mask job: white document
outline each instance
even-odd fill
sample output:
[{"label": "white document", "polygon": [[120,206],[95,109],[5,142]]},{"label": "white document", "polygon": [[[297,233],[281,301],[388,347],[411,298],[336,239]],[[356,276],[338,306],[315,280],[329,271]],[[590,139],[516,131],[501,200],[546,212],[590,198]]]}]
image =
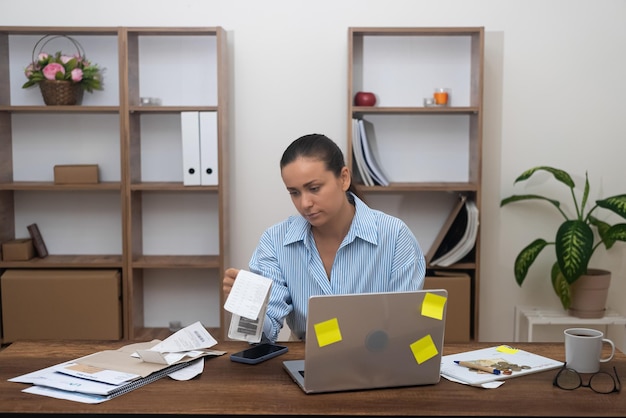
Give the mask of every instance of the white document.
[{"label": "white document", "polygon": [[[209,348],[218,343],[200,322],[198,321],[173,334],[169,337],[147,350],[138,350],[137,355],[147,362],[172,365],[186,357],[195,358],[208,352],[204,349]],[[215,355],[219,355],[223,354],[222,352],[212,351]]]},{"label": "white document", "polygon": [[240,270],[225,304],[224,308],[233,314],[231,318],[228,335],[231,339],[247,341],[253,343],[259,342],[261,339],[265,313],[269,299],[269,294],[272,283],[271,279],[243,270]]},{"label": "white document", "polygon": [[22,390],[22,392],[60,399],[89,404],[98,404],[103,402],[109,400],[109,397],[100,395],[92,395],[84,393],[67,391],[43,386],[35,385]]},{"label": "white document", "polygon": [[79,363],[69,363],[59,368],[57,371],[61,373],[79,378],[100,382],[112,385],[120,385],[137,379],[141,377],[141,375],[113,370],[101,369],[101,368]]},{"label": "white document", "polygon": [[138,354],[141,359],[146,362],[171,365],[187,358],[187,360],[203,356],[207,354],[220,355],[224,353],[214,350],[195,350],[183,352],[164,353],[148,350],[138,350]]},{"label": "white document", "polygon": [[76,392],[89,395],[107,395],[118,388],[120,385],[106,383],[69,375],[59,372],[64,368],[75,363],[71,362],[67,362],[9,379],[10,382],[24,383],[28,383],[69,392]]},{"label": "white document", "polygon": [[233,314],[242,316],[246,318],[255,320],[259,318],[259,314],[267,300],[272,283],[271,279],[259,275],[245,270],[240,270],[224,306],[225,309]]},{"label": "white document", "polygon": [[182,153],[183,159],[183,185],[201,185],[200,154],[200,137],[199,112],[181,112],[180,116],[181,120]]},{"label": "white document", "polygon": [[218,185],[218,137],[217,112],[199,112],[200,136],[200,149],[201,185]]},{"label": "white document", "polygon": [[254,320],[237,315],[232,314],[228,335],[229,338],[236,340],[246,341],[250,343],[257,343],[261,341],[264,321],[265,309],[262,309],[258,319]]},{"label": "white document", "polygon": [[197,350],[205,348],[209,348],[217,344],[217,342],[200,322],[198,321],[188,326],[183,328],[161,342],[152,347],[150,350],[161,352],[177,352]]},{"label": "white document", "polygon": [[190,380],[195,377],[199,375],[203,372],[204,366],[204,358],[200,358],[202,359],[195,360],[191,365],[180,370],[174,372],[168,375],[171,378],[178,381],[185,381]]}]

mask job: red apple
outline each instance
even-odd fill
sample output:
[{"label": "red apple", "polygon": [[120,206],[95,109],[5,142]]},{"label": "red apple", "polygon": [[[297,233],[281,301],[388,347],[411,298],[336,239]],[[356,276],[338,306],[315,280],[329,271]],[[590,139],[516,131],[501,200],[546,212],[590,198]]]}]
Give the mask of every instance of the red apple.
[{"label": "red apple", "polygon": [[376,96],[371,92],[357,92],[354,98],[354,104],[357,106],[374,106],[376,103]]}]

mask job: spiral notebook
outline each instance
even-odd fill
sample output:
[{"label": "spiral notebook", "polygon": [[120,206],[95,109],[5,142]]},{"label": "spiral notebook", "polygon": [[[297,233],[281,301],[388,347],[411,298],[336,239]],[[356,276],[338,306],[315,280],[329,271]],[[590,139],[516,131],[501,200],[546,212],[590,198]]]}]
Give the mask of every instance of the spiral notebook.
[{"label": "spiral notebook", "polygon": [[93,404],[109,400],[160,379],[168,375],[192,365],[194,361],[174,364],[144,377],[140,377],[119,385],[103,383],[61,373],[57,371],[72,362],[59,364],[48,368],[14,378],[8,380],[12,382],[34,384],[22,392]]}]

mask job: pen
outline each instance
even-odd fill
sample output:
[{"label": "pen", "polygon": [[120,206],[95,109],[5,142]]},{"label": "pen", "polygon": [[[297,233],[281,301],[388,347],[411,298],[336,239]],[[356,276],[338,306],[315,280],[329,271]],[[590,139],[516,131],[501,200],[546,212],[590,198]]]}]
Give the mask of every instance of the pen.
[{"label": "pen", "polygon": [[498,375],[501,373],[498,369],[491,367],[478,365],[470,362],[464,361],[455,361],[453,362],[457,364],[465,367],[479,370]]}]

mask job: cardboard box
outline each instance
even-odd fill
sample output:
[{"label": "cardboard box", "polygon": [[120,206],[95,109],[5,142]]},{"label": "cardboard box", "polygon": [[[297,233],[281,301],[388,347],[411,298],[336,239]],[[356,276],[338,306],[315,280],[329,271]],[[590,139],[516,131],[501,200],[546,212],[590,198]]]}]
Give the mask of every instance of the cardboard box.
[{"label": "cardboard box", "polygon": [[35,257],[35,252],[33,244],[32,239],[18,239],[5,242],[2,245],[2,261],[27,261]]},{"label": "cardboard box", "polygon": [[3,334],[4,342],[12,342],[18,340],[64,339],[119,340],[122,336],[121,279],[119,271],[107,269],[90,270],[38,269],[8,269],[0,276]]},{"label": "cardboard box", "polygon": [[54,165],[54,184],[97,184],[99,181],[98,168],[98,164],[85,164],[81,165]]},{"label": "cardboard box", "polygon": [[427,276],[425,279],[424,289],[444,289],[448,291],[448,296],[446,312],[445,343],[455,343],[470,342],[470,336],[471,300],[471,280],[469,275],[462,273],[446,273],[446,275]]}]

